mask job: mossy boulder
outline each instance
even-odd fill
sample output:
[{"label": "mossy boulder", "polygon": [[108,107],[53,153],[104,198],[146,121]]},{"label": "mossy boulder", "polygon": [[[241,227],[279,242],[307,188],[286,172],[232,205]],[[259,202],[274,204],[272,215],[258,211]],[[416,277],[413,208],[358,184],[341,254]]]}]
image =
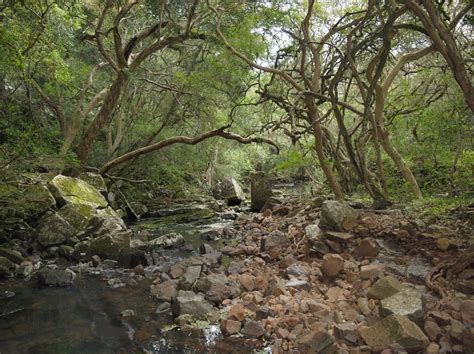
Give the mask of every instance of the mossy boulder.
[{"label": "mossy boulder", "polygon": [[53,207],[56,203],[54,198],[46,186],[41,184],[24,185],[4,184],[0,184],[0,219],[3,219],[14,216],[27,219],[40,216]]},{"label": "mossy boulder", "polygon": [[79,175],[79,179],[80,179],[86,182],[95,188],[101,193],[107,193],[107,188],[104,180],[102,176],[96,173],[88,172],[84,172]]},{"label": "mossy boulder", "polygon": [[107,259],[118,260],[122,252],[130,248],[130,232],[121,232],[113,235],[109,234],[100,236],[93,240],[90,245],[89,253],[92,255],[97,255],[103,259]]},{"label": "mossy boulder", "polygon": [[56,199],[62,204],[83,204],[91,206],[93,208],[103,208],[107,207],[107,202],[103,195],[98,190],[88,183],[80,179],[61,175],[57,175],[48,184],[51,191]]},{"label": "mossy boulder", "polygon": [[42,219],[38,228],[37,229],[37,239],[40,244],[45,247],[63,244],[67,240],[72,237],[76,235],[77,231],[74,227],[61,216],[57,212],[47,216]]},{"label": "mossy boulder", "polygon": [[19,251],[13,250],[2,246],[1,248],[0,246],[0,257],[4,257],[8,259],[12,262],[18,264],[20,264],[24,259],[22,255]]},{"label": "mossy boulder", "polygon": [[86,227],[91,219],[95,216],[94,209],[91,205],[85,204],[65,204],[57,213],[64,219],[72,226],[78,231],[83,231]]}]

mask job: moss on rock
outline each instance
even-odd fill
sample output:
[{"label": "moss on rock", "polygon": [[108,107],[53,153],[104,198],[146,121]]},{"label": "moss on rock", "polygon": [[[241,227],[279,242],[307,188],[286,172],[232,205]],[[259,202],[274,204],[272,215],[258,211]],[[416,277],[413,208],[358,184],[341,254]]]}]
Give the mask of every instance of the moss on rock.
[{"label": "moss on rock", "polygon": [[49,182],[49,186],[55,198],[65,204],[85,204],[94,208],[103,207],[101,208],[107,207],[107,202],[97,189],[81,179],[59,175],[58,175]]}]

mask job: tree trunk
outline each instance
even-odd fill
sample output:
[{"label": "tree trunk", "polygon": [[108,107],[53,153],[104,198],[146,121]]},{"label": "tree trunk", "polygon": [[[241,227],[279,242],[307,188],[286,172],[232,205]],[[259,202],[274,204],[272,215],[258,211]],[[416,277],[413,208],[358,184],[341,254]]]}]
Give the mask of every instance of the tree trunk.
[{"label": "tree trunk", "polygon": [[97,115],[93,122],[88,127],[75,151],[79,160],[83,162],[87,159],[91,147],[101,130],[109,124],[111,120],[113,111],[117,105],[124,89],[128,83],[128,75],[123,71],[119,71],[114,82],[111,86]]}]

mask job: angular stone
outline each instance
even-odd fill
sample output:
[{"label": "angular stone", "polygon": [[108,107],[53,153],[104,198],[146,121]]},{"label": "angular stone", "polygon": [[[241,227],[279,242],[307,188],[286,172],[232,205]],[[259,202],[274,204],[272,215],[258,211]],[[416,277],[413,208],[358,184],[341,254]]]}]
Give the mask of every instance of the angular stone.
[{"label": "angular stone", "polygon": [[221,331],[226,335],[230,335],[235,334],[239,332],[241,328],[241,322],[227,319],[223,319],[220,324]]},{"label": "angular stone", "polygon": [[422,319],[424,315],[424,298],[421,293],[414,289],[408,288],[404,288],[399,292],[389,297],[385,298],[380,301],[380,307],[382,316],[387,316],[394,314],[406,316],[411,320],[416,322]]},{"label": "angular stone", "polygon": [[331,278],[336,277],[339,273],[343,271],[344,267],[344,259],[340,256],[337,254],[326,254],[323,258],[322,268],[322,272],[325,277]]},{"label": "angular stone", "polygon": [[285,283],[278,277],[274,275],[274,276],[271,277],[269,281],[268,286],[265,292],[265,296],[267,296],[272,295],[276,297],[285,293],[286,291]]},{"label": "angular stone", "polygon": [[442,331],[440,327],[435,322],[431,320],[427,320],[425,323],[424,328],[425,331],[431,341],[436,341],[441,337],[442,333]]},{"label": "angular stone", "polygon": [[328,231],[327,230],[324,234],[324,237],[332,241],[339,242],[346,242],[353,238],[355,236],[351,234],[346,232]]},{"label": "angular stone", "polygon": [[426,348],[425,353],[426,354],[438,354],[440,349],[440,346],[438,344],[434,343],[430,343],[430,345]]},{"label": "angular stone", "polygon": [[452,338],[457,341],[462,341],[463,333],[465,328],[463,324],[461,322],[454,319],[451,319],[450,324],[450,329],[449,333],[451,337]]},{"label": "angular stone", "polygon": [[276,230],[267,235],[263,238],[261,242],[261,250],[266,252],[274,258],[278,256],[284,251],[286,251],[291,244],[287,236],[283,232]]},{"label": "angular stone", "polygon": [[306,278],[311,272],[311,268],[306,263],[302,262],[295,262],[286,268],[286,273],[289,278],[295,277],[296,278]]},{"label": "angular stone", "polygon": [[272,191],[270,183],[266,175],[262,172],[257,172],[251,175],[251,209],[258,212],[262,209],[266,202],[272,195]]},{"label": "angular stone", "polygon": [[383,277],[384,273],[385,266],[382,264],[369,264],[371,265],[366,265],[361,267],[360,276],[362,280],[372,280]]},{"label": "angular stone", "polygon": [[201,273],[202,267],[198,265],[199,266],[191,266],[187,267],[186,271],[185,271],[180,280],[178,286],[180,290],[190,290],[196,282],[198,279]]},{"label": "angular stone", "polygon": [[256,321],[248,320],[242,329],[241,333],[245,336],[250,337],[257,338],[262,336],[265,334],[265,330],[263,326],[260,322]]},{"label": "angular stone", "polygon": [[6,248],[4,247],[0,247],[0,257],[4,257],[8,259],[12,262],[17,264],[21,264],[24,260],[24,259],[21,253],[18,251],[11,249]]},{"label": "angular stone", "polygon": [[330,335],[326,330],[307,331],[302,332],[296,339],[297,344],[298,346],[299,352],[303,353],[320,354],[326,354],[333,353],[336,351],[333,348],[335,341],[334,337]]},{"label": "angular stone", "polygon": [[474,300],[464,300],[460,305],[460,310],[462,321],[465,325],[474,325]]},{"label": "angular stone", "polygon": [[255,278],[253,275],[246,273],[239,275],[239,281],[243,288],[248,291],[253,291],[255,288]]},{"label": "angular stone", "polygon": [[310,285],[307,281],[298,279],[291,279],[290,281],[286,282],[285,286],[289,288],[293,288],[301,290],[310,290]]},{"label": "angular stone", "polygon": [[234,319],[238,321],[243,321],[245,318],[245,307],[240,304],[236,304],[231,307],[229,311],[229,318]]},{"label": "angular stone", "polygon": [[205,300],[203,295],[195,293],[191,291],[184,291],[180,290],[172,304],[172,311],[174,316],[177,317],[183,315],[190,315],[196,318],[203,318],[209,315],[213,311],[213,307]]},{"label": "angular stone", "polygon": [[151,286],[151,295],[161,301],[171,302],[173,298],[175,298],[177,294],[177,289],[178,281],[176,280],[170,280],[154,285]]},{"label": "angular stone", "polygon": [[336,337],[337,338],[344,339],[354,344],[358,342],[359,335],[357,331],[357,327],[354,323],[350,322],[344,322],[346,323],[336,324],[334,326],[334,333]]},{"label": "angular stone", "polygon": [[316,252],[321,254],[325,254],[330,252],[328,245],[324,242],[323,236],[323,232],[319,227],[318,225],[314,224],[310,225],[308,225],[305,229],[305,233],[310,245],[312,250]]},{"label": "angular stone", "polygon": [[110,234],[101,236],[93,240],[90,245],[89,252],[93,254],[97,255],[104,259],[118,260],[122,251],[129,248],[130,242],[130,234],[126,232],[120,232],[118,233]]},{"label": "angular stone", "polygon": [[107,201],[98,190],[86,182],[80,179],[61,175],[58,175],[49,182],[49,187],[56,200],[60,200],[64,204],[86,204],[96,208],[102,207],[103,208],[107,207]]},{"label": "angular stone", "polygon": [[360,243],[356,248],[354,252],[357,257],[363,257],[372,258],[376,257],[379,253],[379,247],[375,240],[369,239],[363,239]]},{"label": "angular stone", "polygon": [[354,226],[359,216],[359,212],[348,205],[344,203],[338,201],[330,200],[325,200],[322,205],[319,225],[322,229],[326,230],[339,231],[347,231]]},{"label": "angular stone", "polygon": [[390,347],[390,344],[397,343],[408,351],[421,351],[429,344],[429,340],[417,325],[404,316],[393,314],[383,319],[379,322],[372,326],[368,327],[363,326],[358,329],[359,333],[365,342],[367,344],[375,351],[381,351]]},{"label": "angular stone", "polygon": [[385,298],[389,297],[401,291],[403,287],[397,279],[391,276],[387,276],[380,279],[373,285],[369,289],[367,296],[374,299],[381,300]]}]

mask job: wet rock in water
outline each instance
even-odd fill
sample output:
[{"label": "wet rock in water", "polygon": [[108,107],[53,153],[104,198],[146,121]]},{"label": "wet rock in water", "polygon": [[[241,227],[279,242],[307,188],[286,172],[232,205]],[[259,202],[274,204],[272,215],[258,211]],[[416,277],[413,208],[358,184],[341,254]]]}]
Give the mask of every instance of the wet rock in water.
[{"label": "wet rock in water", "polygon": [[327,331],[323,330],[309,331],[303,331],[296,339],[298,346],[299,351],[303,353],[326,354],[333,353],[337,350],[333,347],[335,346],[335,341],[334,337],[330,335]]},{"label": "wet rock in water", "polygon": [[322,272],[325,277],[332,278],[336,277],[339,273],[343,271],[344,267],[344,260],[340,255],[336,254],[326,254],[323,258],[322,269],[321,267]]},{"label": "wet rock in water", "polygon": [[183,245],[185,241],[184,240],[184,236],[179,233],[170,233],[163,235],[156,238],[148,242],[148,246],[153,249],[154,248],[168,248],[177,247]]},{"label": "wet rock in water", "polygon": [[258,212],[262,209],[266,202],[272,195],[272,191],[270,183],[267,176],[262,172],[257,172],[251,175],[251,209]]},{"label": "wet rock in water", "polygon": [[328,200],[322,203],[320,220],[319,225],[322,229],[326,230],[339,231],[347,231],[351,229],[355,224],[359,216],[359,212],[348,205],[344,203],[332,200]]},{"label": "wet rock in water", "polygon": [[74,272],[68,269],[63,270],[59,269],[44,268],[37,272],[38,281],[39,285],[47,286],[62,287],[66,287],[72,285],[76,276]]},{"label": "wet rock in water", "polygon": [[310,245],[312,250],[323,255],[330,252],[328,245],[324,242],[323,236],[323,232],[319,227],[318,225],[314,224],[310,225],[308,225],[305,229],[305,233]]},{"label": "wet rock in water", "polygon": [[408,288],[404,288],[399,292],[389,297],[385,298],[380,301],[380,307],[382,316],[387,316],[394,314],[406,316],[411,320],[416,322],[422,319],[424,315],[424,298],[422,294],[418,291],[414,289]]},{"label": "wet rock in water", "polygon": [[170,280],[154,285],[151,286],[151,295],[161,301],[171,302],[173,298],[175,298],[177,294],[178,290],[178,280]]},{"label": "wet rock in water", "polygon": [[277,231],[273,231],[264,237],[261,242],[261,250],[266,252],[274,258],[278,257],[282,252],[286,251],[291,244],[286,234],[280,231],[276,230]]},{"label": "wet rock in water", "polygon": [[371,239],[363,239],[360,243],[356,248],[354,252],[357,257],[368,258],[372,258],[376,257],[379,253],[379,247],[375,240]]},{"label": "wet rock in water", "polygon": [[176,317],[183,315],[190,315],[196,318],[203,318],[209,315],[213,311],[213,307],[205,300],[203,295],[195,293],[191,291],[186,291],[180,290],[173,302],[172,307],[173,315]]},{"label": "wet rock in water", "polygon": [[380,279],[373,285],[369,289],[367,296],[373,299],[381,300],[391,296],[401,291],[403,287],[397,279],[391,276],[387,276]]},{"label": "wet rock in water", "polygon": [[49,182],[49,187],[56,200],[59,200],[63,204],[86,204],[91,206],[94,208],[103,208],[107,207],[107,201],[99,191],[89,184],[81,179],[59,175],[58,175]]},{"label": "wet rock in water", "polygon": [[265,334],[265,330],[263,326],[260,322],[251,320],[247,320],[247,321],[243,327],[241,332],[244,336],[256,338],[263,336]]},{"label": "wet rock in water", "polygon": [[358,329],[360,335],[367,344],[375,351],[381,351],[390,347],[390,345],[396,343],[400,345],[407,351],[420,351],[427,347],[429,343],[428,339],[419,327],[413,322],[406,317],[394,314],[383,319],[374,325],[369,327],[363,326]]},{"label": "wet rock in water", "polygon": [[220,239],[222,235],[221,231],[220,231],[216,229],[212,229],[203,232],[200,234],[200,238],[204,240],[213,241],[218,240]]},{"label": "wet rock in water", "polygon": [[126,286],[121,279],[117,278],[112,278],[108,280],[107,283],[112,289],[120,288]]},{"label": "wet rock in water", "polygon": [[24,260],[24,259],[21,253],[18,251],[11,249],[6,248],[4,247],[0,247],[0,257],[4,257],[8,259],[12,262],[17,264],[21,264]]},{"label": "wet rock in water", "polygon": [[187,267],[179,282],[178,286],[180,290],[190,290],[196,282],[198,279],[201,273],[202,268],[199,264],[198,266],[191,266]]},{"label": "wet rock in water", "polygon": [[140,266],[143,268],[143,265],[147,265],[147,260],[145,252],[143,250],[134,248],[129,248],[125,245],[121,250],[118,258],[118,262],[124,267],[130,268]]},{"label": "wet rock in water", "polygon": [[76,234],[76,230],[63,218],[57,213],[53,213],[44,217],[40,222],[37,231],[38,234],[37,239],[40,244],[45,247],[56,245],[60,245],[70,238]]},{"label": "wet rock in water", "polygon": [[223,334],[228,335],[236,334],[240,332],[241,326],[241,322],[228,319],[222,319],[220,323],[220,327]]},{"label": "wet rock in water", "polygon": [[122,251],[129,248],[130,242],[130,233],[120,233],[122,232],[100,236],[95,239],[90,243],[89,252],[91,254],[95,254],[101,257],[114,260],[118,260]]}]

